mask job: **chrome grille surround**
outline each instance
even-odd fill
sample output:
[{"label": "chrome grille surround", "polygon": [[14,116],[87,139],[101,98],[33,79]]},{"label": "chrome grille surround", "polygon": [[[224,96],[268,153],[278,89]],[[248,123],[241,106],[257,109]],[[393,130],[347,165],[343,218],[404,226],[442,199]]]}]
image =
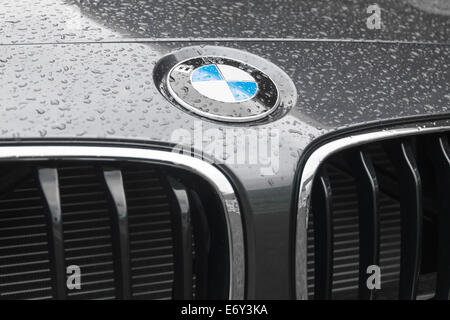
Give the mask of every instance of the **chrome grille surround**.
[{"label": "chrome grille surround", "polygon": [[229,299],[238,300],[244,298],[245,286],[245,254],[242,219],[238,199],[231,184],[223,173],[211,164],[196,158],[169,151],[156,150],[133,147],[110,147],[103,146],[60,144],[59,145],[37,146],[0,146],[0,161],[37,160],[65,160],[69,159],[76,160],[122,161],[143,162],[167,165],[186,170],[203,178],[213,187],[219,196],[224,210],[227,226],[229,254]]},{"label": "chrome grille surround", "polygon": [[441,120],[437,121],[408,124],[392,126],[357,134],[351,134],[325,143],[319,146],[309,153],[308,157],[303,159],[298,173],[300,176],[296,211],[295,215],[294,256],[293,262],[295,297],[299,300],[308,300],[307,264],[307,250],[308,238],[307,234],[308,224],[308,220],[311,208],[311,198],[313,182],[317,172],[322,163],[330,156],[338,152],[367,143],[381,141],[394,138],[400,138],[415,135],[444,132],[450,130],[450,120]]}]

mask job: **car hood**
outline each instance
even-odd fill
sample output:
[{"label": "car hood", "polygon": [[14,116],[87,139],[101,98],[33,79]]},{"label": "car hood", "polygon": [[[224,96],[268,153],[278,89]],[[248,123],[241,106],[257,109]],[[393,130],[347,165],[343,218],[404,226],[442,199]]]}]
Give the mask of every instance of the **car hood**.
[{"label": "car hood", "polygon": [[[201,119],[174,106],[159,93],[153,78],[153,69],[157,61],[166,54],[185,47],[195,45],[201,47],[207,45],[232,47],[256,54],[269,60],[285,71],[296,85],[298,94],[296,103],[285,117],[257,126],[282,128],[286,136],[304,136],[310,139],[331,131],[390,120],[401,120],[407,118],[446,115],[450,107],[449,46],[441,45],[334,42],[251,42],[163,42],[157,41],[141,43],[110,43],[7,45],[0,46],[0,100],[2,123],[1,137],[77,136],[135,138],[165,141],[173,127],[191,127],[193,122]],[[204,120],[206,126],[226,128],[234,126]]]},{"label": "car hood", "polygon": [[[449,45],[449,24],[447,2],[435,1],[434,6],[426,7],[419,1],[381,1],[383,29],[371,34],[365,26],[366,8],[369,2],[335,1],[331,3],[282,1],[245,2],[225,1],[197,1],[186,7],[178,1],[79,1],[45,0],[32,2],[20,0],[3,3],[0,46],[0,100],[2,123],[0,137],[6,139],[31,138],[86,138],[129,139],[167,143],[176,127],[192,131],[199,118],[172,105],[158,91],[153,78],[153,69],[159,58],[183,47],[209,45],[231,47],[247,51],[265,58],[283,69],[295,83],[298,95],[290,110],[284,117],[260,124],[248,124],[262,128],[277,128],[288,149],[286,153],[296,158],[308,144],[327,133],[337,132],[343,129],[415,118],[446,116],[450,108]],[[204,129],[217,128],[222,130],[237,126],[203,120]]]},{"label": "car hood", "polygon": [[27,0],[1,0],[0,24],[0,43],[28,43],[82,41],[114,41],[133,38],[178,39],[220,38],[245,39],[275,39],[364,40],[445,43],[450,42],[450,3],[445,0],[402,0],[396,1],[380,0],[375,3],[380,10],[380,29],[369,29],[366,24],[373,11],[371,0],[308,0],[304,1],[286,0],[239,1],[233,0],[200,0],[190,1],[188,5],[184,0],[153,0],[149,1],[129,0],[41,0],[32,2]]}]

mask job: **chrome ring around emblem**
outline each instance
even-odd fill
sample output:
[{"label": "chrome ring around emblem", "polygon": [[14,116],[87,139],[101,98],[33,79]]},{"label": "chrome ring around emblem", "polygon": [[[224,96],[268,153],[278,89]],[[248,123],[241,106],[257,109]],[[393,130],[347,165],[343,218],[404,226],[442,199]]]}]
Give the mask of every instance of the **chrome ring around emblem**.
[{"label": "chrome ring around emblem", "polygon": [[235,59],[208,55],[208,56],[195,57],[181,61],[174,66],[167,74],[167,85],[168,91],[175,101],[185,108],[195,113],[210,119],[233,122],[246,122],[261,119],[275,111],[279,104],[279,92],[276,85],[269,76],[255,67]]}]

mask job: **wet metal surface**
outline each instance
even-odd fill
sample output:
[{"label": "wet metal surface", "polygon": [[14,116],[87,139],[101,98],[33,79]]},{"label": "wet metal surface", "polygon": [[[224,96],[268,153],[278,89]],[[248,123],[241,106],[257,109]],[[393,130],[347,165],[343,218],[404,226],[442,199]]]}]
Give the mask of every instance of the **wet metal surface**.
[{"label": "wet metal surface", "polygon": [[196,0],[187,2],[182,0],[41,0],[37,1],[19,0],[1,0],[0,21],[0,43],[25,43],[79,41],[110,41],[116,39],[135,37],[140,38],[282,38],[311,39],[354,39],[450,43],[450,6],[446,0],[400,0],[396,1],[384,0],[375,1],[381,11],[381,29],[367,29],[366,22],[370,15],[367,11],[368,6],[374,4],[372,0],[355,1],[339,1],[311,0],[304,1],[286,0],[240,1],[230,0]]},{"label": "wet metal surface", "polygon": [[[173,131],[181,128],[193,134],[198,125],[199,117],[173,105],[161,95],[154,81],[153,68],[163,56],[190,45],[219,45],[243,50],[269,60],[289,75],[297,89],[296,103],[282,116],[277,115],[264,122],[248,125],[258,129],[277,129],[279,133],[279,170],[272,176],[261,175],[260,164],[229,164],[221,166],[233,176],[246,210],[247,240],[254,249],[248,257],[248,297],[265,298],[289,298],[292,284],[289,271],[290,222],[295,170],[305,148],[327,133],[336,133],[345,128],[359,128],[382,121],[403,121],[409,117],[447,116],[450,106],[450,55],[449,36],[450,24],[446,9],[424,8],[418,0],[398,1],[377,1],[382,10],[383,26],[381,30],[367,30],[366,25],[366,8],[373,1],[334,1],[324,6],[321,1],[260,1],[248,2],[226,1],[194,1],[189,5],[181,5],[181,1],[84,1],[72,2],[59,0],[13,1],[0,0],[0,132],[0,139],[19,143],[22,139],[87,139],[165,143],[172,142]],[[205,120],[201,122],[202,129],[232,130],[238,136],[241,126]],[[230,38],[265,38],[265,41],[226,41]],[[143,43],[117,43],[130,38],[141,39]],[[223,38],[218,42],[201,42],[201,38]],[[285,41],[281,38],[303,39],[308,41]],[[168,41],[175,36],[183,41]],[[380,40],[387,43],[375,43],[368,40]],[[272,37],[280,38],[273,42],[266,39]],[[359,39],[355,44],[347,39]]]}]

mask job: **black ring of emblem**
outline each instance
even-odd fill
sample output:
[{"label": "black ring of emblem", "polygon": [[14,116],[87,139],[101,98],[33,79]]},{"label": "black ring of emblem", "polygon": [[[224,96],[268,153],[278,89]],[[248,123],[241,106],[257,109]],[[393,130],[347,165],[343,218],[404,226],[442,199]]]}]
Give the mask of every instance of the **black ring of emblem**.
[{"label": "black ring of emblem", "polygon": [[[277,109],[280,100],[278,88],[275,83],[268,75],[251,65],[238,60],[225,57],[213,56],[200,56],[184,60],[174,65],[167,75],[166,83],[169,93],[175,101],[185,108],[197,114],[211,119],[232,122],[244,122],[258,120],[267,116]],[[223,64],[238,68],[246,72],[253,77],[258,86],[257,94],[248,100],[237,102],[224,102],[209,98],[198,92],[193,86],[191,82],[191,75],[197,68],[213,64]]]}]

